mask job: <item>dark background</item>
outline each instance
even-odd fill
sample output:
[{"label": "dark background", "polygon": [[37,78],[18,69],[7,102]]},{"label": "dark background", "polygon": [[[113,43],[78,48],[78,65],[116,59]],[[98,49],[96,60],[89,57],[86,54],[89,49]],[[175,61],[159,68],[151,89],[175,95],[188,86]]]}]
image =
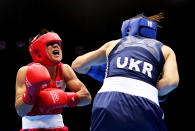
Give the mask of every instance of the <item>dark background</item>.
[{"label": "dark background", "polygon": [[[17,115],[14,107],[15,95],[15,80],[17,71],[20,67],[29,63],[32,61],[27,49],[28,45],[28,40],[31,35],[35,36],[41,28],[45,28],[49,30],[53,30],[59,34],[63,41],[63,61],[61,62],[71,65],[71,62],[80,54],[96,49],[106,42],[120,38],[121,36],[120,28],[123,21],[138,14],[143,13],[147,16],[153,15],[163,11],[167,19],[162,20],[161,25],[164,27],[158,31],[158,40],[171,47],[175,52],[177,56],[178,67],[180,76],[180,83],[177,89],[168,95],[168,98],[161,106],[165,114],[165,121],[170,131],[173,131],[182,129],[186,131],[193,127],[192,123],[193,119],[192,109],[193,101],[192,71],[190,65],[193,65],[193,49],[192,45],[193,33],[191,31],[194,26],[194,15],[192,11],[192,3],[188,0],[0,0],[0,63],[0,81],[1,85],[0,100],[1,108],[0,112],[1,114],[0,131],[18,131],[21,127],[21,118]],[[92,104],[85,107],[65,108],[63,114],[65,126],[68,126],[70,131],[89,131],[91,111]],[[101,84],[89,77],[84,75],[77,74],[79,78],[87,87],[93,98],[101,86]]]}]

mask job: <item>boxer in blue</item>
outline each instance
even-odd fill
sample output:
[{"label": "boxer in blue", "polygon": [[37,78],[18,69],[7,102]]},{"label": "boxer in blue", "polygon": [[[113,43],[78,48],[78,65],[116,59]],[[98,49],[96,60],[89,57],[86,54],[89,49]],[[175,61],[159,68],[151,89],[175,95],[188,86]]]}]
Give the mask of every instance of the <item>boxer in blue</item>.
[{"label": "boxer in blue", "polygon": [[[165,126],[163,112],[159,105],[158,96],[163,96],[168,94],[178,86],[179,80],[176,57],[174,51],[169,47],[156,40],[157,30],[157,23],[162,17],[162,13],[148,17],[143,15],[139,15],[123,22],[121,30],[122,32],[122,38],[108,42],[98,49],[78,57],[72,62],[72,68],[79,73],[87,74],[95,78],[98,77],[97,71],[102,71],[97,69],[94,65],[100,65],[107,62],[105,77],[101,88],[95,97],[93,104],[90,131],[130,131],[128,130],[136,131],[167,131],[166,124]],[[162,78],[158,78],[162,72]],[[94,66],[96,69],[97,70],[93,71]]]}]

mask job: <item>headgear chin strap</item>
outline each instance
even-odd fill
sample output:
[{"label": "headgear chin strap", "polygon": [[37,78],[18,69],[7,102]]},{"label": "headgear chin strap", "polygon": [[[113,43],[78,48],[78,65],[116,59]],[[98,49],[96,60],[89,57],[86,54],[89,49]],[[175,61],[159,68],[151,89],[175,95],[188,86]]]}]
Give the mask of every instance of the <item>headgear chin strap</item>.
[{"label": "headgear chin strap", "polygon": [[123,37],[128,36],[126,35],[131,35],[135,36],[137,35],[150,38],[156,39],[157,30],[157,26],[156,22],[154,22],[144,17],[138,17],[136,18],[129,19],[125,21],[124,21],[121,28],[122,36]]},{"label": "headgear chin strap", "polygon": [[52,66],[59,64],[54,61],[54,60],[49,57],[47,52],[46,47],[48,43],[57,42],[55,43],[60,43],[60,48],[61,46],[61,40],[62,42],[61,38],[55,33],[53,32],[49,32],[43,35],[38,38],[37,37],[37,36],[33,39],[30,46],[29,47],[29,51],[34,62],[37,62],[45,65]]}]

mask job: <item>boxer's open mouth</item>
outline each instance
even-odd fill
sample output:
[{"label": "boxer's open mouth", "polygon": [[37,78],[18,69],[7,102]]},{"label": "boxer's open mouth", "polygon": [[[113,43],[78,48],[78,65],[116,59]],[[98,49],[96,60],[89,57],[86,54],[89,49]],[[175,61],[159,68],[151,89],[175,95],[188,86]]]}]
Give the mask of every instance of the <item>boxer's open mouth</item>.
[{"label": "boxer's open mouth", "polygon": [[54,50],[53,53],[55,55],[59,55],[59,50]]}]

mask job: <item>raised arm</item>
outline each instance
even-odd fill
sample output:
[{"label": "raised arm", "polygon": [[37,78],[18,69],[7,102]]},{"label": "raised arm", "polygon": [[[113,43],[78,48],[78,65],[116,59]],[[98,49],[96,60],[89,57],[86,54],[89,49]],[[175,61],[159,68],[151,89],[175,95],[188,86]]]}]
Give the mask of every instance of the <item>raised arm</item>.
[{"label": "raised arm", "polygon": [[179,82],[179,77],[176,58],[174,51],[169,47],[164,45],[162,47],[162,51],[164,55],[165,59],[165,63],[163,68],[162,77],[157,84],[157,87],[159,91],[159,96],[163,96],[168,94],[169,93],[177,87]]},{"label": "raised arm", "polygon": [[107,56],[113,47],[117,44],[119,40],[113,40],[115,41],[111,41],[106,43],[98,49],[94,51],[92,51],[81,56],[79,56],[72,62],[72,66],[71,67],[77,72],[82,74],[86,74],[90,69],[92,65],[99,65],[104,64],[107,60]]},{"label": "raised arm", "polygon": [[91,103],[91,96],[89,92],[83,83],[79,80],[74,72],[70,66],[66,64],[64,64],[63,67],[63,73],[64,79],[67,85],[71,91],[77,93],[77,94],[79,97],[79,102],[77,106],[83,106],[87,105]]},{"label": "raised arm", "polygon": [[24,102],[22,98],[23,95],[26,89],[25,84],[25,78],[28,67],[24,66],[26,67],[22,67],[18,70],[16,78],[15,93],[16,93],[15,96],[15,106],[17,113],[19,116],[23,116],[29,112],[30,112],[33,106],[34,105],[29,105],[25,103]]},{"label": "raised arm", "polygon": [[20,116],[23,116],[30,112],[33,106],[33,104],[35,104],[37,100],[41,85],[49,83],[51,78],[50,79],[50,75],[48,71],[43,65],[36,63],[34,63],[34,64],[20,68],[17,74],[16,81],[16,92],[15,105],[17,112]]}]

